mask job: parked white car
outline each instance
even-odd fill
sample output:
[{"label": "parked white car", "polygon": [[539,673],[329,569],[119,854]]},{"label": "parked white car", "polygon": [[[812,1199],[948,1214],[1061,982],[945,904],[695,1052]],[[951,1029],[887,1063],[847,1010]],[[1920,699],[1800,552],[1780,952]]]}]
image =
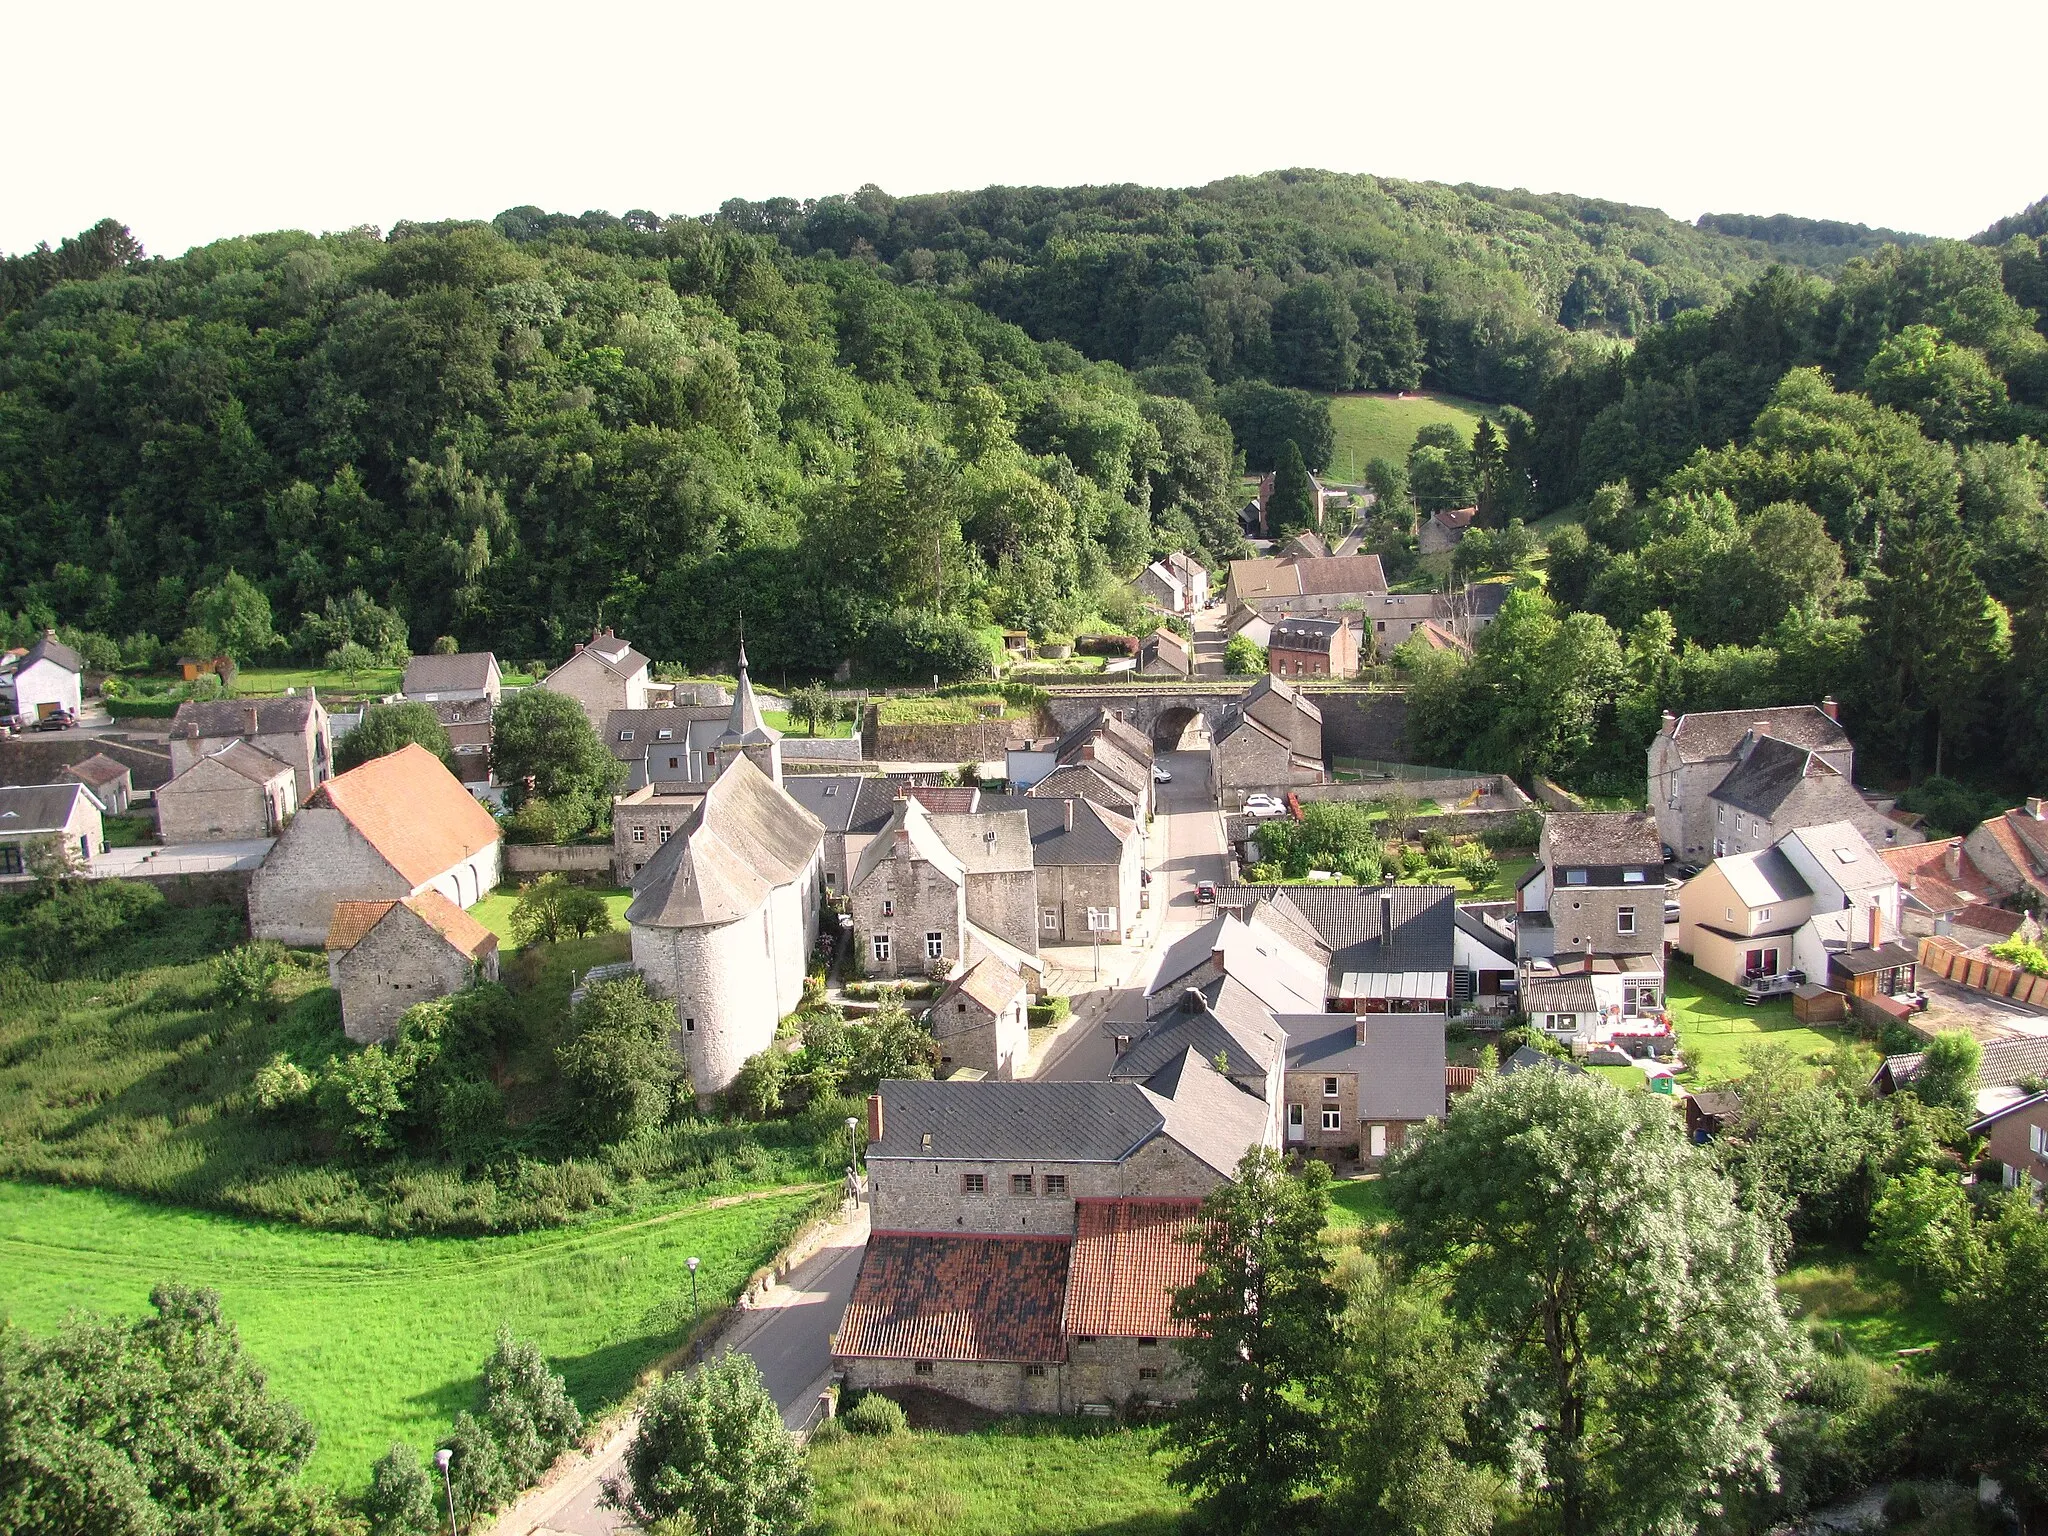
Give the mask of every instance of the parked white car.
[{"label": "parked white car", "polygon": [[1244,805],[1245,814],[1256,817],[1267,818],[1288,815],[1287,809],[1283,802],[1273,796],[1261,793],[1249,796]]},{"label": "parked white car", "polygon": [[1172,782],[1172,775],[1168,770],[1155,765],[1152,771],[1152,781],[1156,784],[1164,784]]}]

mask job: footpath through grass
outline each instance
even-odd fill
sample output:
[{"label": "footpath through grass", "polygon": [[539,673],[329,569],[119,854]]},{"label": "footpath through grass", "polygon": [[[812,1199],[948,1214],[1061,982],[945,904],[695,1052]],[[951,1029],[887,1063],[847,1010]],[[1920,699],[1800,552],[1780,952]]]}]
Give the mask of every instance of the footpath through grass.
[{"label": "footpath through grass", "polygon": [[850,1437],[818,1447],[809,1456],[818,1491],[810,1530],[822,1536],[1009,1536],[1163,1536],[1179,1530],[1186,1499],[1164,1481],[1168,1464],[1156,1430],[1115,1428],[1072,1419],[1010,1419],[972,1434],[912,1433],[889,1437]]},{"label": "footpath through grass", "polygon": [[1479,419],[1492,411],[1484,404],[1448,394],[1412,392],[1401,398],[1390,394],[1347,394],[1330,397],[1336,445],[1326,476],[1342,483],[1357,483],[1367,463],[1377,456],[1404,462],[1418,432],[1428,424],[1447,422],[1456,426],[1468,443]]},{"label": "footpath through grass", "polygon": [[320,1436],[311,1475],[348,1491],[362,1487],[374,1460],[397,1438],[428,1451],[460,1410],[472,1406],[479,1368],[501,1323],[538,1342],[588,1415],[620,1399],[643,1370],[687,1341],[692,1315],[686,1257],[700,1257],[699,1293],[706,1310],[726,1304],[815,1204],[815,1193],[679,1205],[611,1223],[505,1237],[382,1239],[167,1209],[105,1193],[0,1183],[0,1311],[30,1331],[48,1333],[73,1306],[132,1315],[146,1311],[151,1287],[167,1279],[216,1288],[252,1357],[269,1372],[272,1390],[305,1410]]}]

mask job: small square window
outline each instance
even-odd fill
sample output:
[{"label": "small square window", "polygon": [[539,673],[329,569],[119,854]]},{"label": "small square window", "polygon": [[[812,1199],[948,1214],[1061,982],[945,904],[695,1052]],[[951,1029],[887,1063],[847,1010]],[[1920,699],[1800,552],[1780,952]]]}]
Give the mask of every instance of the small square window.
[{"label": "small square window", "polygon": [[647,840],[645,827],[635,827],[631,829],[631,840],[635,843],[643,843]]},{"label": "small square window", "polygon": [[1325,1098],[1334,1098],[1338,1096],[1339,1090],[1339,1079],[1335,1076],[1324,1076],[1323,1081],[1323,1087],[1322,1091]]},{"label": "small square window", "polygon": [[1074,1341],[1078,1344],[1085,1345],[1094,1345],[1097,1341],[1097,1336],[1089,1335],[1077,1335]]},{"label": "small square window", "polygon": [[967,1004],[963,1001],[956,1003],[956,1012],[964,1015],[967,1011]]},{"label": "small square window", "polygon": [[893,899],[888,898],[884,898],[881,904],[881,914],[885,917],[889,917],[894,915],[894,906]]},{"label": "small square window", "polygon": [[981,1195],[986,1193],[986,1180],[985,1175],[978,1173],[962,1174],[962,1193],[969,1195]]},{"label": "small square window", "polygon": [[1032,1174],[1012,1174],[1011,1179],[1011,1191],[1013,1195],[1030,1196],[1033,1192],[1034,1181]]},{"label": "small square window", "polygon": [[1142,1381],[1159,1379],[1160,1373],[1158,1367],[1139,1367],[1138,1378]]},{"label": "small square window", "polygon": [[1056,931],[1058,925],[1057,912],[1052,909],[1047,909],[1042,912],[1042,928],[1047,931]]},{"label": "small square window", "polygon": [[1023,1373],[1026,1378],[1043,1378],[1046,1374],[1046,1367],[1042,1364],[1025,1364]]},{"label": "small square window", "polygon": [[632,742],[635,738],[635,732],[630,729],[626,729],[619,732],[619,740],[622,742]]},{"label": "small square window", "polygon": [[1150,1347],[1158,1345],[1159,1341],[1158,1336],[1140,1336],[1138,1342],[1141,1347]]},{"label": "small square window", "polygon": [[1065,1196],[1067,1189],[1067,1177],[1062,1174],[1048,1174],[1043,1177],[1043,1193],[1048,1196]]},{"label": "small square window", "polygon": [[1584,869],[1572,869],[1565,872],[1565,884],[1570,885],[1585,885],[1589,883],[1589,872]]},{"label": "small square window", "polygon": [[926,1360],[921,1360],[914,1363],[914,1374],[921,1376],[930,1376],[934,1374],[934,1362]]},{"label": "small square window", "polygon": [[695,1029],[695,1021],[693,1016],[686,1016],[684,1020],[685,1033],[694,1033]]}]

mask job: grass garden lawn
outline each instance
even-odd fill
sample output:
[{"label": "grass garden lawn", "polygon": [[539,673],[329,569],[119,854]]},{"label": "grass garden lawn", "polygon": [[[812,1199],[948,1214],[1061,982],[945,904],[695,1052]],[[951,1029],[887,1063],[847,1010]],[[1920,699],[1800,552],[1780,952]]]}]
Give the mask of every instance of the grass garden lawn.
[{"label": "grass garden lawn", "polygon": [[1902,1275],[1874,1256],[1844,1248],[1815,1248],[1795,1254],[1796,1262],[1777,1278],[1779,1291],[1792,1304],[1813,1334],[1837,1333],[1855,1351],[1886,1364],[1897,1360],[1899,1350],[1922,1348],[1941,1339],[1946,1323],[1938,1300],[1916,1290]]},{"label": "grass garden lawn", "polygon": [[1512,898],[1520,881],[1538,862],[1534,857],[1497,860],[1497,872],[1493,881],[1482,887],[1472,887],[1460,877],[1453,882],[1466,887],[1467,899],[1474,901],[1504,901]]},{"label": "grass garden lawn", "polygon": [[1357,483],[1367,463],[1377,456],[1404,462],[1418,432],[1426,425],[1443,422],[1455,424],[1468,442],[1480,418],[1491,413],[1491,407],[1449,394],[1412,392],[1401,398],[1390,394],[1344,394],[1330,397],[1336,444],[1326,475],[1343,483]]},{"label": "grass garden lawn", "polygon": [[1000,695],[991,694],[984,696],[903,696],[884,699],[879,706],[879,725],[966,724],[986,719],[1027,717],[1035,711],[1007,703]]},{"label": "grass garden lawn", "polygon": [[855,722],[845,719],[817,726],[814,731],[808,724],[795,720],[787,711],[765,708],[762,712],[765,721],[770,727],[788,736],[808,739],[814,736],[819,739],[846,738],[854,734]]},{"label": "grass garden lawn", "polygon": [[1383,1196],[1381,1183],[1377,1178],[1339,1180],[1330,1186],[1330,1207],[1327,1225],[1332,1229],[1376,1228],[1392,1223],[1392,1213]]},{"label": "grass garden lawn", "polygon": [[1761,1044],[1788,1047],[1805,1064],[1818,1066],[1843,1045],[1857,1039],[1852,1030],[1801,1025],[1794,1020],[1789,999],[1747,1007],[1731,989],[1685,964],[1674,961],[1667,970],[1666,1001],[1687,1065],[1680,1077],[1693,1086],[1733,1079],[1748,1071],[1747,1051]]},{"label": "grass garden lawn", "polygon": [[134,1315],[147,1312],[149,1290],[162,1280],[216,1288],[251,1357],[269,1373],[271,1390],[305,1410],[320,1436],[311,1475],[348,1491],[363,1486],[372,1462],[397,1438],[429,1452],[460,1410],[473,1406],[478,1372],[501,1323],[538,1342],[587,1415],[620,1399],[645,1369],[686,1342],[692,1319],[686,1257],[699,1256],[701,1297],[707,1311],[730,1301],[812,1207],[813,1193],[685,1204],[602,1225],[501,1237],[384,1239],[249,1222],[226,1216],[174,1210],[96,1191],[0,1183],[0,1311],[31,1332],[49,1332],[75,1307]]},{"label": "grass garden lawn", "polygon": [[[251,667],[239,669],[233,691],[236,696],[282,695],[287,689],[315,688],[321,692],[376,697],[397,692],[402,685],[403,667],[372,667],[357,673],[325,668],[305,667],[264,668]],[[530,687],[537,679],[526,673],[501,668],[501,682],[508,687]]]},{"label": "grass garden lawn", "polygon": [[[503,949],[508,953],[516,947],[511,924],[512,914],[518,898],[517,890],[507,890],[502,886],[470,909],[472,915],[499,937]],[[624,915],[632,899],[632,892],[622,888],[606,888],[601,892],[616,932],[582,943],[601,943],[604,938],[626,937]]]},{"label": "grass garden lawn", "polygon": [[146,815],[109,815],[103,818],[103,830],[107,848],[126,848],[138,846],[153,841],[155,836],[154,819]]},{"label": "grass garden lawn", "polygon": [[814,1448],[808,1458],[817,1489],[810,1530],[825,1536],[1027,1536],[1164,1536],[1178,1531],[1187,1500],[1164,1481],[1168,1465],[1157,1430],[1118,1428],[1077,1420],[1038,1418],[1001,1421],[989,1429],[970,1434],[914,1433],[887,1437],[851,1436]]}]

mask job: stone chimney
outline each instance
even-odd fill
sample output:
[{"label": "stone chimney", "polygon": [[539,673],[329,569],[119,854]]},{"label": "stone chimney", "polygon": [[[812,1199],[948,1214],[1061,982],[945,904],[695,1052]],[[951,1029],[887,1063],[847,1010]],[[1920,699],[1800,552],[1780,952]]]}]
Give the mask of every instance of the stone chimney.
[{"label": "stone chimney", "polygon": [[246,708],[247,733],[252,740],[257,736],[259,729],[259,707],[251,702]]},{"label": "stone chimney", "polygon": [[1836,699],[1831,695],[1823,698],[1818,707],[1832,720],[1839,722],[1839,705]]},{"label": "stone chimney", "polygon": [[1190,987],[1183,989],[1180,1000],[1179,1011],[1186,1016],[1202,1013],[1206,1006],[1206,998],[1200,989]]},{"label": "stone chimney", "polygon": [[1671,734],[1675,729],[1677,718],[1673,712],[1667,709],[1662,712],[1660,724],[1660,734]]},{"label": "stone chimney", "polygon": [[1961,880],[1962,847],[1960,838],[1950,841],[1943,855],[1942,865],[1945,876],[1952,882]]},{"label": "stone chimney", "polygon": [[1075,814],[1075,808],[1073,799],[1069,798],[1063,801],[1064,811],[1064,830],[1071,832],[1074,826]]},{"label": "stone chimney", "polygon": [[1381,935],[1383,947],[1390,941],[1393,927],[1392,904],[1392,888],[1388,887],[1380,891],[1380,913]]},{"label": "stone chimney", "polygon": [[2038,796],[2031,796],[2026,798],[2025,805],[2026,813],[2030,818],[2038,821],[2048,819],[2048,800]]},{"label": "stone chimney", "polygon": [[1366,1044],[1367,1036],[1367,1021],[1369,1016],[1363,1013],[1354,1013],[1354,1043],[1359,1046]]},{"label": "stone chimney", "polygon": [[878,1143],[883,1139],[885,1126],[884,1119],[883,1100],[880,1092],[875,1092],[868,1097],[867,1106],[868,1138],[870,1144]]}]

